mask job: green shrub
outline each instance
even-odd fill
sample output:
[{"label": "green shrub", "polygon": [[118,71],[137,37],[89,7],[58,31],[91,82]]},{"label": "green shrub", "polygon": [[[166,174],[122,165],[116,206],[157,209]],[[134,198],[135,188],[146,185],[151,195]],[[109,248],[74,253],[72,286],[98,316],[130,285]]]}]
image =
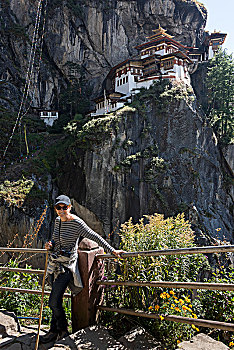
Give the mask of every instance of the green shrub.
[{"label": "green shrub", "polygon": [[[198,331],[198,327],[173,322],[165,321],[163,316],[173,314],[188,317],[197,318],[196,309],[192,304],[197,302],[191,300],[192,292],[181,289],[176,293],[168,288],[136,287],[120,287],[116,288],[107,288],[106,299],[107,306],[115,306],[158,313],[163,320],[145,320],[138,317],[138,322],[159,339],[167,346],[174,349],[179,341],[189,338]],[[143,251],[182,248],[186,248],[195,246],[194,239],[194,234],[189,224],[185,219],[183,214],[165,219],[163,215],[157,214],[149,216],[144,216],[137,224],[133,224],[131,219],[121,227],[120,235],[122,249],[126,251]],[[192,255],[171,255],[155,257],[151,256],[147,257],[138,256],[122,260],[119,263],[120,271],[117,276],[119,281],[197,281],[200,272],[205,269],[210,270],[207,258],[201,254],[194,254]],[[116,275],[115,270],[111,269],[110,278],[116,279]]]},{"label": "green shrub", "polygon": [[[39,317],[41,304],[41,295],[15,292],[0,291],[0,308],[5,310],[14,312],[16,316]],[[41,286],[38,275],[26,273],[21,273],[10,271],[5,271],[0,273],[0,285],[3,287],[7,287],[25,289],[37,290],[41,290]],[[43,310],[42,317],[42,323],[47,324],[49,323],[52,315],[51,311],[48,305],[49,300],[49,296],[44,296]],[[65,299],[63,305],[68,319],[71,319],[71,299]],[[8,267],[15,268],[20,268],[17,257],[14,261],[12,258],[9,262]],[[26,265],[25,269],[31,269],[31,266]],[[29,321],[33,323],[35,321]]]}]

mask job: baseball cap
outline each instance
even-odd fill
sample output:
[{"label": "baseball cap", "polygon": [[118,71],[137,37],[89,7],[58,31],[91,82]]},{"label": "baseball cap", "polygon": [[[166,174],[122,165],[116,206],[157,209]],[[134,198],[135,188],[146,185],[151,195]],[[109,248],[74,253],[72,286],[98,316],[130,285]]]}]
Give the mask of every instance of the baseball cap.
[{"label": "baseball cap", "polygon": [[55,201],[55,205],[61,204],[62,203],[67,205],[71,205],[71,201],[69,197],[65,195],[61,195],[57,197]]}]

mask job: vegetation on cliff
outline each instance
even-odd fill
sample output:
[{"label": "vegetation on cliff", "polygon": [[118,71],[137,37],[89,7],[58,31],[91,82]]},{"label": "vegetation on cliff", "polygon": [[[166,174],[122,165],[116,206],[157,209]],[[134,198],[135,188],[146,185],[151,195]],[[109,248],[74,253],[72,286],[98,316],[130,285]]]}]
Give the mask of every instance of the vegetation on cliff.
[{"label": "vegetation on cliff", "polygon": [[233,118],[234,114],[234,60],[232,54],[229,55],[225,50],[223,51],[220,50],[209,62],[207,78],[208,100],[208,105],[206,113],[211,125],[214,129],[219,138],[221,143],[225,144],[234,143],[234,122]]}]

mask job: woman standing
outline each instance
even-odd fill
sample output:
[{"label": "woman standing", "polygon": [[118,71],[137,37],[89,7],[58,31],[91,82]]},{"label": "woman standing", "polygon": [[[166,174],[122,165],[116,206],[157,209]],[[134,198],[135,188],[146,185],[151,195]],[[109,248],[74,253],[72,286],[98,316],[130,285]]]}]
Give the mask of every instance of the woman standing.
[{"label": "woman standing", "polygon": [[49,305],[52,310],[52,318],[49,332],[45,335],[40,337],[40,343],[47,343],[54,340],[60,340],[69,335],[67,327],[67,322],[65,312],[62,306],[63,295],[68,285],[74,295],[78,294],[82,288],[82,283],[78,268],[78,246],[80,237],[88,238],[94,241],[104,248],[104,250],[118,257],[123,251],[114,249],[98,234],[88,227],[86,223],[77,216],[71,213],[71,203],[70,198],[64,195],[62,195],[56,198],[55,209],[58,216],[55,221],[55,226],[51,241],[45,243],[45,249],[52,251],[49,258],[49,262],[47,270],[47,274],[52,286],[52,288],[49,300]]}]

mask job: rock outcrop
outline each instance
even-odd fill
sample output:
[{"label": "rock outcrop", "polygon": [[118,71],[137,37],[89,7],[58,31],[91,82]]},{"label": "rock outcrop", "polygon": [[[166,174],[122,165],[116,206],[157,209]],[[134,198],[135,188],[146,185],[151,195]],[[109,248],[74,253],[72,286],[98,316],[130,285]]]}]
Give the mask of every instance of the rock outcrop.
[{"label": "rock outcrop", "polygon": [[223,343],[219,341],[217,341],[206,335],[201,333],[195,336],[189,341],[184,341],[180,343],[177,350],[211,350],[209,349],[216,350],[227,350],[230,348]]},{"label": "rock outcrop", "polygon": [[[227,182],[228,170],[223,161],[222,154],[218,147],[216,138],[211,128],[206,126],[197,110],[183,100],[171,99],[168,105],[168,100],[157,100],[157,92],[149,90],[145,97],[139,97],[138,103],[140,107],[137,111],[131,107],[126,107],[115,114],[102,119],[94,120],[86,123],[82,148],[76,147],[72,155],[59,161],[59,167],[62,171],[62,175],[58,180],[58,185],[61,191],[67,193],[83,206],[87,208],[95,214],[103,224],[106,235],[117,226],[132,217],[135,222],[145,214],[162,213],[166,215],[174,215],[179,212],[185,212],[188,218],[194,207],[198,217],[193,220],[194,227],[211,236],[233,241],[232,231],[233,223],[231,212],[233,200],[230,187]],[[85,141],[88,149],[84,151]]]},{"label": "rock outcrop", "polygon": [[[44,38],[43,53],[40,73],[33,82],[35,90],[31,86],[30,93],[35,107],[59,108],[59,94],[62,86],[66,86],[69,79],[69,67],[72,63],[74,77],[78,80],[82,79],[84,90],[88,90],[93,97],[101,88],[103,80],[111,67],[136,53],[135,46],[145,41],[146,37],[152,35],[152,31],[159,24],[163,27],[178,40],[187,45],[199,45],[203,37],[207,14],[206,9],[196,1],[168,0],[157,1],[153,0],[105,1],[87,0],[83,1],[75,0],[62,0],[58,1],[48,1],[46,13],[46,31]],[[10,108],[18,105],[20,99],[19,90],[22,85],[22,78],[25,79],[30,55],[30,45],[33,35],[36,18],[37,2],[10,0],[0,5],[1,29],[1,35],[0,44],[1,48],[0,79],[6,80],[5,93],[14,103],[5,99],[1,102]],[[45,15],[45,10],[43,6],[42,13],[42,21]],[[38,62],[37,55],[34,63]],[[41,29],[38,36],[42,35]]]}]

